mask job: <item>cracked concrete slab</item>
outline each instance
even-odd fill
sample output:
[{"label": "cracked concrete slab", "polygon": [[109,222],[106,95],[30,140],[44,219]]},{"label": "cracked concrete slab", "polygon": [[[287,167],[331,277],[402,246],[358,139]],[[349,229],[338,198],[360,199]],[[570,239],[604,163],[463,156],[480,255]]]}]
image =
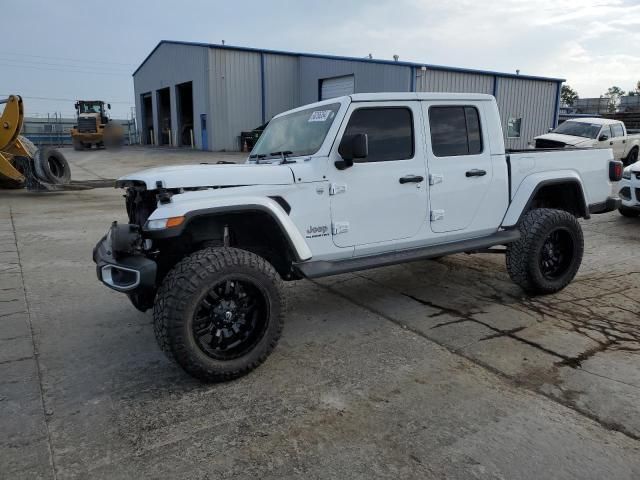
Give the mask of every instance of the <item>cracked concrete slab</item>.
[{"label": "cracked concrete slab", "polygon": [[[26,321],[32,324],[37,357],[0,364],[0,463],[12,478],[121,478],[142,477],[205,478],[484,478],[635,479],[640,477],[640,409],[637,392],[640,372],[637,356],[639,321],[632,313],[637,306],[640,260],[628,254],[640,225],[612,213],[583,222],[588,251],[576,281],[557,295],[529,299],[508,278],[501,255],[464,255],[286,285],[292,305],[281,344],[261,368],[236,382],[201,386],[164,357],[155,345],[150,315],[135,311],[125,297],[98,284],[91,258],[91,248],[113,219],[126,220],[120,192],[108,188],[46,196],[17,191],[0,192],[12,209],[29,306]],[[156,149],[125,149],[116,156],[109,152],[67,152],[75,176],[111,178],[143,167],[171,163],[186,158],[193,163],[218,159],[214,154]],[[0,274],[0,300],[22,288],[21,273]],[[8,315],[4,324],[22,332],[17,315]],[[0,338],[11,342],[23,337],[3,334]]]}]

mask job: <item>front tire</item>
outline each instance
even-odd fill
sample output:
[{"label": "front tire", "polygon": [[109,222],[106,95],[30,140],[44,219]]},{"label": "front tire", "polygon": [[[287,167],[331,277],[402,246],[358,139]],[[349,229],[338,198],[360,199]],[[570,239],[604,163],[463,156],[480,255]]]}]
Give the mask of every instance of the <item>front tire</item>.
[{"label": "front tire", "polygon": [[560,291],[573,280],[580,266],[584,250],[584,242],[582,230],[576,218],[568,212],[560,210],[542,208],[532,210],[526,213],[519,226],[521,238],[507,246],[506,263],[508,272],[512,280],[528,293],[535,294],[548,294]]},{"label": "front tire", "polygon": [[282,332],[286,307],[282,280],[271,264],[261,257],[244,250],[220,247],[203,249],[185,258],[174,267],[165,278],[156,296],[153,315],[156,338],[161,348],[189,374],[203,381],[210,382],[226,381],[243,376],[261,364],[274,349]]}]

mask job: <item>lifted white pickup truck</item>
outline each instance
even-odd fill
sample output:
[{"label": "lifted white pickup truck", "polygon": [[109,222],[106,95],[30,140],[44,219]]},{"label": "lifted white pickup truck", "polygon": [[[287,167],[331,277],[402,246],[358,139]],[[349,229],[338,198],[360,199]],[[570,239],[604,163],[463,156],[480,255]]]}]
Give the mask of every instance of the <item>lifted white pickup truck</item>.
[{"label": "lifted white pickup truck", "polygon": [[155,330],[160,346],[190,374],[207,381],[220,381],[241,376],[261,363],[273,349],[281,333],[286,308],[282,280],[319,277],[461,252],[481,252],[496,246],[505,246],[507,272],[518,285],[531,294],[557,292],[576,276],[583,254],[583,237],[577,218],[616,209],[620,200],[609,197],[612,181],[620,180],[623,164],[613,159],[611,150],[586,150],[506,152],[496,102],[492,96],[476,94],[386,93],[351,95],[302,107],[276,116],[259,139],[246,164],[181,166],[151,169],[122,177],[115,186],[125,189],[129,225],[114,225],[93,251],[99,279],[109,287],[128,294],[134,305],[143,311],[153,306]]},{"label": "lifted white pickup truck", "polygon": [[638,154],[640,147],[640,134],[628,134],[626,127],[623,122],[617,120],[598,118],[580,118],[566,121],[547,134],[535,137],[534,142],[535,148],[544,148],[542,149],[571,147],[588,148],[611,149],[615,159],[622,161],[625,166],[634,163],[638,160]]}]

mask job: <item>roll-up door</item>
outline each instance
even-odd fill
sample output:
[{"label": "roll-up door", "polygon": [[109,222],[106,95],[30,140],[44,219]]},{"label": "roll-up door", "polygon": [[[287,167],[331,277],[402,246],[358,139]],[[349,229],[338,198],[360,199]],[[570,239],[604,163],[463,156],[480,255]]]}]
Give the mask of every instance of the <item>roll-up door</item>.
[{"label": "roll-up door", "polygon": [[354,76],[352,75],[345,76],[323,79],[321,82],[321,100],[329,99],[354,94]]}]

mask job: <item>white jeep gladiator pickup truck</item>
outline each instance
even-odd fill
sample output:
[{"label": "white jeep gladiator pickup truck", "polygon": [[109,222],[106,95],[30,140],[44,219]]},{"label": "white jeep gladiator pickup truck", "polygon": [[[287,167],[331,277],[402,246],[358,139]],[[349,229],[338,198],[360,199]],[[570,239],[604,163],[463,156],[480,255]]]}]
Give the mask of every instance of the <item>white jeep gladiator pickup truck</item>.
[{"label": "white jeep gladiator pickup truck", "polygon": [[625,166],[634,163],[638,160],[638,154],[640,147],[640,134],[628,134],[624,123],[617,120],[598,118],[580,118],[565,121],[549,133],[535,137],[534,146],[539,149],[568,148],[574,147],[585,148],[611,149],[615,159],[622,161]]},{"label": "white jeep gladiator pickup truck", "polygon": [[155,333],[161,348],[190,374],[205,381],[222,381],[243,375],[264,361],[280,338],[286,308],[282,281],[331,275],[463,252],[485,252],[495,246],[505,246],[507,272],[518,285],[531,294],[557,293],[576,276],[583,254],[583,235],[577,219],[619,208],[619,199],[610,197],[611,182],[621,179],[622,163],[613,159],[611,150],[505,151],[501,123],[495,99],[490,95],[435,93],[352,94],[281,113],[270,122],[245,164],[177,166],[150,169],[118,179],[115,187],[124,188],[129,224],[114,224],[92,252],[99,279],[112,289],[127,293],[134,306],[143,311],[153,307]]}]

